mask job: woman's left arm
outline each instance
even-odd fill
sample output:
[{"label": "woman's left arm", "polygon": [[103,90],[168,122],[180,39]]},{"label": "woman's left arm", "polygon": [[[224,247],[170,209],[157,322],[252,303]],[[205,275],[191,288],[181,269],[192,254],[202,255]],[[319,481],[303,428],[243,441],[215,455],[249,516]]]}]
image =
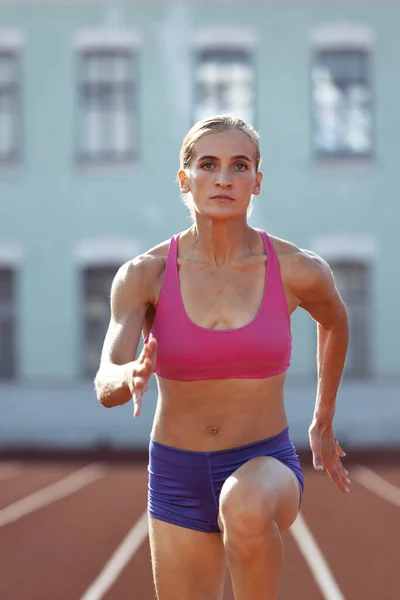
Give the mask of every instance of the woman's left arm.
[{"label": "woman's left arm", "polygon": [[317,323],[317,395],[313,418],[309,430],[310,447],[312,451],[314,468],[318,471],[326,470],[331,479],[341,491],[348,493],[350,481],[341,461],[345,454],[336,439],[333,424],[336,406],[336,399],[344,369],[349,340],[349,331],[347,310],[336,288],[332,272],[327,263],[317,255],[307,251],[300,251],[296,259],[296,273],[292,278],[292,291],[298,299],[299,305],[306,310]]}]

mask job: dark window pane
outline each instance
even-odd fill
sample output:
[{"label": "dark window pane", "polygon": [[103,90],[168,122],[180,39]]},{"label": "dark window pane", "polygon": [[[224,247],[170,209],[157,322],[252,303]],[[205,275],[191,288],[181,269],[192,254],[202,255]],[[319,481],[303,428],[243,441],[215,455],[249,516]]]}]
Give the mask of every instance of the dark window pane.
[{"label": "dark window pane", "polygon": [[19,57],[17,53],[0,49],[0,163],[14,162],[20,157],[21,122],[20,99],[19,62]]},{"label": "dark window pane", "polygon": [[312,73],[312,87],[314,126],[314,148],[319,155],[345,155],[362,156],[369,155],[372,151],[372,96],[368,77],[369,61],[368,53],[360,51],[321,51],[315,57]]},{"label": "dark window pane", "polygon": [[1,268],[0,271],[0,379],[11,379],[15,377],[15,359],[16,351],[15,328],[15,273],[12,269]]},{"label": "dark window pane", "polygon": [[84,375],[91,378],[95,375],[99,366],[101,351],[108,325],[110,316],[110,293],[112,282],[118,268],[110,267],[94,267],[83,270],[83,298],[84,338],[83,360],[82,369]]},{"label": "dark window pane", "polygon": [[345,371],[345,377],[364,377],[368,375],[370,371],[370,330],[369,326],[370,318],[370,275],[368,266],[360,263],[349,263],[332,263],[331,265],[335,278],[336,284],[348,310],[350,331],[350,341]]}]

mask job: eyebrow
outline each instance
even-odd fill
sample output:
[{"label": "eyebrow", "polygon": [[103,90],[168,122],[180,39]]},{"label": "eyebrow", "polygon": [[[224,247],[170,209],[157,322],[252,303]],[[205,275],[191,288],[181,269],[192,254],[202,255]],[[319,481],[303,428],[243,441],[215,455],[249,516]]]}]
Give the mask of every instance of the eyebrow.
[{"label": "eyebrow", "polygon": [[[245,160],[252,163],[252,159],[246,155],[236,155],[230,158],[233,160],[239,160],[237,159],[244,160]],[[198,162],[205,160],[221,160],[217,157],[209,155],[205,155],[198,158],[197,161]]]}]

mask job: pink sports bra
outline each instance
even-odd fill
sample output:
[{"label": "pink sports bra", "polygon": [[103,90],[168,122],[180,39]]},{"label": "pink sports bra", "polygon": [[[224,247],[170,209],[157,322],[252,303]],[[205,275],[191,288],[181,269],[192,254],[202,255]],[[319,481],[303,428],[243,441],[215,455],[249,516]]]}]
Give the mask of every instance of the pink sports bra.
[{"label": "pink sports bra", "polygon": [[290,328],[290,319],[283,287],[277,255],[270,239],[264,231],[259,230],[264,242],[267,257],[265,286],[262,302],[258,312],[253,320],[244,326],[227,330],[214,330],[201,327],[192,322],[185,311],[180,291],[177,260],[177,254],[179,233],[171,238],[166,264],[166,269],[162,288],[151,331],[146,340],[152,335],[157,339],[158,349],[155,374],[166,379],[186,381],[209,379],[243,378],[266,378],[286,371],[290,364],[292,338]]}]

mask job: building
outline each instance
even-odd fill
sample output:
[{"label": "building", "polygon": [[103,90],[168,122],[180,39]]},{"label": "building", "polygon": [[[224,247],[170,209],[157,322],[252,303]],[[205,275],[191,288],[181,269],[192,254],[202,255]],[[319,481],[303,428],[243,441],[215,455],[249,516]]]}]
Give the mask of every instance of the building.
[{"label": "building", "polygon": [[[181,139],[194,121],[208,114],[231,110],[252,122],[261,133],[265,176],[262,195],[256,199],[252,224],[325,256],[332,267],[349,310],[352,334],[349,357],[338,403],[336,431],[344,446],[384,446],[400,444],[400,369],[398,347],[400,325],[397,318],[400,205],[395,197],[400,184],[400,121],[397,98],[400,83],[395,67],[400,57],[398,30],[400,3],[372,1],[326,2],[275,0],[239,2],[208,1],[118,2],[16,2],[0,1],[0,399],[4,411],[0,426],[0,446],[117,446],[144,447],[147,443],[155,400],[155,383],[149,391],[143,416],[133,422],[129,406],[108,411],[96,404],[92,383],[108,319],[108,297],[111,279],[122,262],[190,225],[175,182]],[[293,362],[287,384],[287,403],[293,439],[299,446],[305,446],[315,398],[315,325],[298,310],[293,319]]]}]

